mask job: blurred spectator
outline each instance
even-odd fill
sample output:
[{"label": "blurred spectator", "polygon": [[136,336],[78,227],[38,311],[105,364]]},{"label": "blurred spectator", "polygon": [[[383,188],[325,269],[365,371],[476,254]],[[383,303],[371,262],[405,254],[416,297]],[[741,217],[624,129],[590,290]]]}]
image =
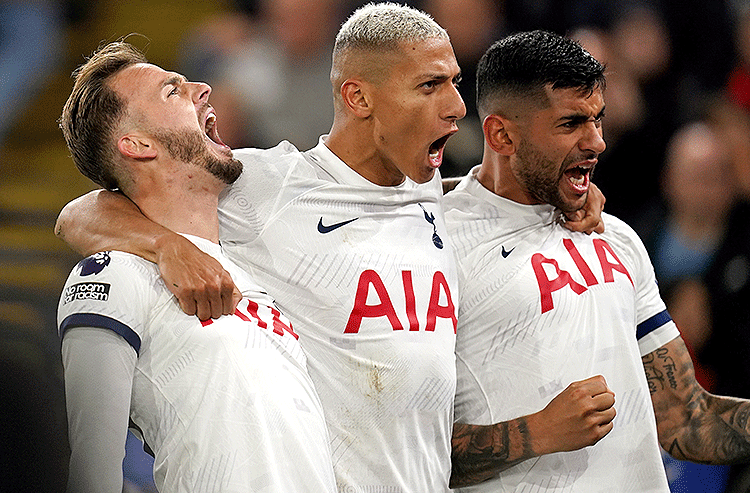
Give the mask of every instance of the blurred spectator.
[{"label": "blurred spectator", "polygon": [[727,216],[735,201],[735,182],[727,143],[706,123],[691,123],[678,130],[670,141],[663,176],[662,188],[668,211],[654,236],[652,261],[660,284],[666,286],[682,279],[701,277],[707,270],[727,233]]},{"label": "blurred spectator", "polygon": [[515,30],[523,30],[544,29],[567,35],[570,30],[581,27],[608,29],[617,13],[632,2],[628,0],[614,2],[610,0],[505,0],[507,8],[507,19]]},{"label": "blurred spectator", "polygon": [[[650,220],[660,196],[659,182],[667,141],[677,128],[701,115],[703,98],[721,87],[731,64],[732,50],[730,30],[731,18],[723,0],[708,2],[690,0],[686,2],[646,1],[605,2],[594,0],[568,0],[558,7],[558,17],[580,23],[557,27],[563,29],[578,26],[578,31],[572,34],[584,43],[601,46],[601,56],[608,69],[607,107],[603,130],[609,147],[601,157],[594,179],[608,198],[607,209],[629,223],[642,236],[650,235],[654,222]],[[584,10],[586,4],[603,8],[602,20],[591,20],[593,9]]]},{"label": "blurred spectator", "polygon": [[[594,179],[607,197],[607,210],[630,224],[639,234],[646,235],[649,223],[648,218],[652,213],[651,208],[659,196],[659,180],[667,140],[678,124],[675,118],[676,95],[674,90],[675,76],[671,69],[672,46],[661,14],[651,7],[639,6],[622,11],[608,31],[609,43],[608,75],[613,79],[613,87],[608,87],[605,97],[621,104],[618,112],[623,126],[615,126],[616,138],[609,140],[608,115],[604,121],[604,134],[609,147],[601,157]],[[618,89],[626,89],[628,94],[617,93]],[[628,114],[627,121],[621,118]]]},{"label": "blurred spectator", "polygon": [[335,34],[343,18],[334,0],[260,0],[251,4],[250,10],[236,9],[209,20],[187,36],[180,69],[189,79],[210,81],[213,87],[212,102],[222,119],[221,137],[231,147],[270,147],[286,139],[302,150],[317,145],[318,137],[330,129],[333,113],[330,81],[330,55]]},{"label": "blurred spectator", "polygon": [[650,237],[645,238],[664,300],[683,337],[695,363],[697,380],[708,390],[715,390],[712,374],[704,366],[700,355],[712,329],[708,292],[703,280],[728,235],[728,215],[735,202],[736,191],[728,144],[714,127],[702,120],[683,125],[670,139],[661,183],[663,200],[660,213],[651,219],[657,226]]},{"label": "blurred spectator", "polygon": [[584,26],[572,31],[569,36],[583,45],[595,58],[606,66],[607,88],[605,96],[606,108],[606,114],[604,124],[604,131],[608,149],[616,148],[621,137],[629,132],[637,130],[643,124],[646,113],[644,97],[638,80],[627,68],[622,58],[616,55],[616,51],[612,46],[614,41],[607,30],[590,26]]},{"label": "blurred spectator", "polygon": [[65,42],[64,29],[64,2],[51,0],[0,0],[0,112],[4,115],[0,122],[0,144],[12,126],[22,114],[27,104],[41,86],[48,81],[48,75],[54,71],[60,61]]},{"label": "blurred spectator", "polygon": [[736,48],[736,60],[728,79],[726,86],[726,94],[730,100],[746,110],[750,112],[750,4],[744,4],[737,9],[734,33],[734,40]]},{"label": "blurred spectator", "polygon": [[[711,294],[704,279],[729,234],[728,214],[735,202],[736,192],[730,153],[724,135],[706,122],[686,123],[669,140],[662,180],[662,193],[666,208],[654,220],[658,226],[648,244],[662,295],[693,359],[697,380],[707,390],[715,392],[717,387],[716,376],[705,362],[704,349],[712,334],[714,323],[710,301]],[[665,463],[672,491],[723,492],[727,481],[729,467],[704,466],[675,460],[665,455]]]},{"label": "blurred spectator", "polygon": [[[728,101],[721,101],[714,108],[714,120],[725,137],[733,160],[734,180],[739,188],[740,198],[729,215],[726,238],[716,255],[713,263],[706,276],[706,283],[708,288],[713,316],[713,330],[706,344],[705,359],[716,374],[716,393],[730,393],[739,397],[750,397],[750,291],[750,113],[742,107]],[[744,493],[750,490],[750,467],[737,466],[732,468],[726,493]]]}]

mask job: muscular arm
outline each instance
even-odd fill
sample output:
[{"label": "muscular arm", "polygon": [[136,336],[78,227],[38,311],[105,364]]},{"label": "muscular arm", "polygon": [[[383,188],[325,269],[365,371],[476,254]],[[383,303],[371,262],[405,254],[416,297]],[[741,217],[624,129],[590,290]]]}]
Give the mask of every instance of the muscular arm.
[{"label": "muscular arm", "polygon": [[659,440],[663,448],[675,458],[709,464],[730,464],[750,461],[750,401],[742,399],[712,395],[704,390],[695,379],[693,364],[683,341],[679,337],[642,358],[656,416]]},{"label": "muscular arm", "polygon": [[156,263],[168,289],[176,296],[183,311],[190,315],[197,314],[200,319],[217,318],[223,314],[233,313],[241,297],[230,276],[216,259],[204,253],[185,238],[155,223],[143,215],[135,204],[122,194],[101,190],[97,190],[76,199],[65,206],[59,215],[54,232],[76,251],[84,255],[106,250],[118,250],[134,254]]},{"label": "muscular arm", "polygon": [[58,217],[55,227],[55,234],[77,252],[85,256],[101,251],[110,250],[127,251],[152,262],[157,262],[157,244],[168,240],[174,233],[146,218],[132,201],[122,194],[103,190],[95,190],[68,203],[63,209]]},{"label": "muscular arm", "polygon": [[473,485],[494,477],[500,472],[527,459],[555,452],[576,450],[596,443],[612,429],[615,415],[614,396],[601,375],[578,382],[572,383],[541,411],[530,415],[491,425],[454,424],[452,440],[452,472],[450,482],[451,488]]}]

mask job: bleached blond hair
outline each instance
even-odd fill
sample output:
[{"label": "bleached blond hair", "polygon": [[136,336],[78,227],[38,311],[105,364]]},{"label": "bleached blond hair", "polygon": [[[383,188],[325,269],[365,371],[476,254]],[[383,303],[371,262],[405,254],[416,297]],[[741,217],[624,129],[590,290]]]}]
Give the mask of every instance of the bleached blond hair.
[{"label": "bleached blond hair", "polygon": [[390,2],[370,3],[354,11],[344,23],[337,34],[333,51],[331,80],[335,81],[342,77],[349,54],[356,52],[363,55],[380,53],[398,50],[403,42],[412,43],[434,38],[449,39],[448,33],[429,14],[411,7]]}]

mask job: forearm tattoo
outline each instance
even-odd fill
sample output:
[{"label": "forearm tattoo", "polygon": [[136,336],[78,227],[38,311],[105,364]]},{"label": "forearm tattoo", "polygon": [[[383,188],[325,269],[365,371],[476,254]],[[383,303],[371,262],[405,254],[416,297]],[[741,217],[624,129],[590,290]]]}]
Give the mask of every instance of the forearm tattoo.
[{"label": "forearm tattoo", "polygon": [[473,485],[494,477],[498,473],[529,458],[535,456],[532,449],[526,418],[519,418],[514,420],[486,426],[461,424],[454,424],[452,442],[452,472],[450,484],[451,488]]},{"label": "forearm tattoo", "polygon": [[750,419],[750,401],[742,399],[712,395],[703,389],[695,379],[693,365],[688,352],[681,340],[676,340],[643,357],[643,364],[656,415],[660,442],[667,452],[675,458],[714,464],[727,464],[750,461],[750,431],[748,427]]}]

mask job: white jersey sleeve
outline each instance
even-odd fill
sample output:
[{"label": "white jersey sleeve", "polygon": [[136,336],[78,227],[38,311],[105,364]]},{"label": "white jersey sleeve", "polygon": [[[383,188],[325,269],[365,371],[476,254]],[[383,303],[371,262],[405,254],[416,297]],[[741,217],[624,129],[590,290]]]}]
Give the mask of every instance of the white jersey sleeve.
[{"label": "white jersey sleeve", "polygon": [[102,492],[120,493],[123,479],[122,464],[128,427],[133,377],[141,339],[139,331],[148,321],[148,301],[143,299],[148,293],[149,276],[136,266],[145,262],[131,258],[126,254],[102,252],[82,260],[73,271],[66,282],[60,301],[58,312],[62,341],[62,351],[71,456],[69,471],[68,490],[75,493]]},{"label": "white jersey sleeve", "polygon": [[642,241],[631,227],[621,220],[603,212],[603,219],[607,228],[612,230],[607,234],[621,236],[623,245],[630,245],[632,258],[638,261],[636,280],[638,284],[636,287],[638,308],[636,334],[641,356],[644,356],[655,350],[679,336],[679,331],[672,320],[660,295],[654,270],[646,249]]},{"label": "white jersey sleeve", "polygon": [[124,338],[137,353],[140,349],[142,333],[149,320],[149,313],[156,300],[154,288],[155,283],[160,282],[155,265],[138,257],[121,252],[100,252],[83,260],[76,266],[65,284],[58,307],[58,325],[61,338],[68,329],[79,326],[104,328],[112,331]]},{"label": "white jersey sleeve", "polygon": [[[300,172],[307,172],[307,177],[314,180],[315,174],[311,168],[294,166],[299,162],[301,153],[289,142],[284,141],[270,149],[256,149],[252,148],[235,150],[234,157],[243,163],[243,172],[235,183],[225,189],[219,200],[220,235],[223,245],[243,244],[253,241],[262,233],[268,223],[272,220],[279,205],[292,200],[285,185],[290,179],[290,173],[294,172],[294,178],[298,178]],[[242,259],[233,258],[243,267]]]},{"label": "white jersey sleeve", "polygon": [[68,492],[73,493],[98,493],[102,492],[121,493],[123,485],[122,463],[124,458],[133,375],[136,363],[135,351],[121,336],[107,329],[83,327],[76,327],[67,331],[62,344],[66,402],[71,453],[68,482]]}]

